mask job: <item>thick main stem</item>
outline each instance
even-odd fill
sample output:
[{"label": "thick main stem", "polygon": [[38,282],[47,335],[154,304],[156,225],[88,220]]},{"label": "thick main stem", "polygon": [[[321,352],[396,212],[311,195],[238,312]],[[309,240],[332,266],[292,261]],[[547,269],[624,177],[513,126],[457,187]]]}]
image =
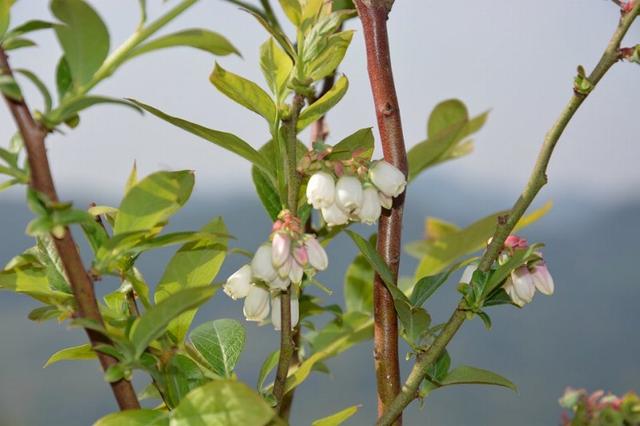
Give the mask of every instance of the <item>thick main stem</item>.
[{"label": "thick main stem", "polygon": [[[46,151],[45,142],[47,131],[34,120],[24,100],[18,101],[5,97],[7,104],[22,137],[25,147],[30,170],[30,187],[34,190],[45,195],[52,202],[59,202],[52,177]],[[70,283],[76,302],[79,316],[103,325],[103,320],[96,300],[92,281],[85,269],[78,250],[68,228],[66,228],[62,238],[56,238],[52,236],[57,252],[61,260]],[[131,382],[124,379],[111,383],[111,388],[121,410],[140,408],[139,403]],[[87,334],[93,346],[111,343],[107,337],[90,329],[86,329]],[[111,366],[116,364],[118,360],[96,350],[101,366],[105,371]],[[0,73],[12,75],[8,60],[4,50],[0,49]]]},{"label": "thick main stem", "polygon": [[[407,160],[400,115],[393,77],[386,23],[392,2],[385,0],[356,0],[355,4],[363,26],[367,56],[368,72],[373,94],[380,136],[385,160],[407,174]],[[374,355],[376,372],[378,399],[378,414],[382,414],[400,391],[400,377],[398,355],[398,332],[397,319],[393,298],[380,277],[376,275],[374,285]],[[405,193],[394,200],[392,209],[384,211],[379,221],[378,232],[377,249],[397,279],[401,250],[402,217]],[[401,425],[401,420],[398,416],[396,423]]]},{"label": "thick main stem", "polygon": [[[574,93],[556,121],[545,137],[544,141],[530,177],[522,193],[512,208],[506,221],[499,223],[492,239],[479,264],[478,269],[485,272],[489,271],[498,256],[505,241],[541,189],[547,182],[546,171],[553,151],[568,124],[589,94],[574,92]],[[437,360],[464,322],[466,317],[462,300],[441,332],[427,351],[418,358],[400,393],[377,423],[378,426],[391,425],[409,403],[416,398],[419,386],[430,366]],[[640,13],[640,1],[635,4],[631,11],[623,15],[618,26],[598,63],[588,77],[593,89],[620,57],[619,50],[621,42],[634,20]]]},{"label": "thick main stem", "polygon": [[[281,311],[281,337],[280,352],[274,385],[274,396],[277,402],[276,410],[279,414],[283,408],[282,403],[286,385],[286,381],[295,346],[292,336],[291,323],[291,286],[286,291],[282,292],[280,301]],[[287,182],[287,206],[292,215],[297,215],[299,183],[296,154],[297,144],[297,133],[296,129],[300,111],[304,104],[304,98],[301,94],[296,94],[293,99],[290,116],[285,120],[286,130]]]}]

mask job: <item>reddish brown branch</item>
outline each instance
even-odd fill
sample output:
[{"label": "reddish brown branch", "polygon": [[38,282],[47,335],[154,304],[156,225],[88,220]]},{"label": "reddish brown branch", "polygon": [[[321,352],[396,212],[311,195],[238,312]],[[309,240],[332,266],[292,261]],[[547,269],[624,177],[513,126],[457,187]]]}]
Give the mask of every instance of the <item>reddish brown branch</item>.
[{"label": "reddish brown branch", "polygon": [[[48,160],[45,146],[46,130],[34,120],[25,101],[17,101],[4,96],[7,104],[22,137],[27,154],[30,171],[30,180],[29,184],[32,189],[47,196],[52,203],[58,200]],[[104,324],[96,299],[92,280],[85,269],[77,247],[67,227],[62,238],[52,237],[58,254],[62,262],[76,300],[79,317],[89,319],[99,324]],[[121,380],[110,384],[120,409],[130,409],[141,408],[132,385],[128,380]],[[101,334],[88,329],[86,331],[93,346],[100,344],[110,344],[109,339]],[[2,74],[12,75],[7,56],[4,51],[0,48],[0,70]],[[101,352],[97,352],[99,360],[104,370],[117,363],[116,359]]]},{"label": "reddish brown branch", "polygon": [[[355,4],[363,26],[367,55],[368,72],[373,94],[380,136],[385,160],[407,174],[407,161],[399,109],[392,72],[386,22],[392,1],[387,0],[356,0]],[[376,275],[374,285],[374,350],[378,395],[378,412],[380,416],[400,391],[400,376],[398,358],[398,340],[397,317],[392,297],[380,277]],[[401,250],[401,240],[404,194],[395,199],[392,210],[385,210],[379,221],[377,248],[396,278],[398,273]],[[397,418],[396,424],[401,424],[401,418]]]}]

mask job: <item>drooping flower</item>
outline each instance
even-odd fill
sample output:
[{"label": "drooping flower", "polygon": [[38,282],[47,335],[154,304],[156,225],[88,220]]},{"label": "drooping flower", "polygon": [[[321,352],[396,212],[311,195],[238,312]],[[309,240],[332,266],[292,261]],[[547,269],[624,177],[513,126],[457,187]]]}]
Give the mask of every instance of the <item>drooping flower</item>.
[{"label": "drooping flower", "polygon": [[378,195],[379,201],[382,207],[386,209],[391,209],[391,208],[393,204],[393,198],[389,196],[388,196],[382,192],[378,192]]},{"label": "drooping flower", "polygon": [[371,187],[366,187],[363,192],[363,200],[362,207],[358,215],[361,221],[366,224],[373,224],[377,221],[381,214],[381,206],[380,201],[378,196],[378,192],[375,188]]},{"label": "drooping flower", "polygon": [[269,282],[273,280],[277,277],[277,272],[273,265],[272,258],[272,248],[271,244],[267,243],[260,246],[257,250],[251,262],[251,268],[253,272],[253,276],[266,282]]},{"label": "drooping flower", "polygon": [[315,209],[327,208],[334,203],[336,189],[334,179],[331,175],[325,172],[317,172],[311,176],[308,182],[306,190],[306,196],[309,204],[312,204]]},{"label": "drooping flower", "polygon": [[308,254],[306,248],[302,245],[298,245],[294,248],[293,253],[293,255],[295,260],[299,265],[304,266],[307,264],[308,260]]},{"label": "drooping flower", "polygon": [[308,235],[305,239],[304,243],[309,257],[309,262],[312,267],[319,271],[325,270],[328,266],[328,257],[326,252],[322,246],[314,236]]},{"label": "drooping flower", "polygon": [[512,271],[510,276],[505,283],[504,288],[507,293],[515,304],[521,307],[531,302],[535,293],[535,285],[531,277],[531,275],[526,265],[524,265]]},{"label": "drooping flower", "polygon": [[288,277],[282,278],[278,276],[276,278],[272,280],[267,283],[270,289],[277,290],[285,290],[289,287],[291,282],[289,278]]},{"label": "drooping flower", "polygon": [[337,226],[347,224],[349,220],[348,215],[339,208],[336,204],[333,204],[328,207],[321,210],[323,219],[329,227]]},{"label": "drooping flower", "polygon": [[[271,320],[275,330],[281,330],[281,295],[278,295],[271,298]],[[299,318],[299,302],[298,298],[292,296],[290,300],[291,324],[292,329],[298,324]]]},{"label": "drooping flower", "polygon": [[284,232],[274,232],[272,240],[272,263],[274,268],[279,268],[290,258],[291,254],[291,238]]},{"label": "drooping flower", "polygon": [[229,277],[223,287],[223,291],[234,300],[240,299],[246,297],[251,289],[252,271],[249,264],[243,266]]},{"label": "drooping flower", "polygon": [[397,197],[403,192],[406,186],[406,177],[401,171],[391,164],[383,160],[374,163],[369,169],[369,177],[374,185],[382,192],[389,197]]},{"label": "drooping flower", "polygon": [[552,277],[544,261],[541,261],[533,265],[531,273],[531,277],[535,286],[537,290],[546,295],[552,295],[554,292],[554,282]]},{"label": "drooping flower", "polygon": [[293,260],[291,266],[291,268],[289,274],[289,279],[294,283],[299,283],[301,282],[303,277],[304,271],[303,267],[295,260]]},{"label": "drooping flower", "polygon": [[244,303],[243,312],[246,320],[259,322],[265,320],[269,314],[269,303],[270,295],[268,291],[258,286],[253,285],[249,291]]},{"label": "drooping flower", "polygon": [[472,279],[473,274],[477,268],[479,266],[476,264],[469,264],[463,271],[463,273],[460,280],[461,283],[470,284]]},{"label": "drooping flower", "polygon": [[361,210],[363,199],[363,194],[362,185],[358,177],[345,175],[338,180],[336,187],[336,204],[342,211],[348,215],[356,214]]}]

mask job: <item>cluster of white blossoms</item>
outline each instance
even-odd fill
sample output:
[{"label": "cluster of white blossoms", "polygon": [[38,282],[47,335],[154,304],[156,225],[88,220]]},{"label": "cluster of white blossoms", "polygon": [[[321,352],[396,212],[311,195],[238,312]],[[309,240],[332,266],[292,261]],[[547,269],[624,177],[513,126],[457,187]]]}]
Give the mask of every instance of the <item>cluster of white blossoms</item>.
[{"label": "cluster of white blossoms", "polygon": [[[554,281],[542,257],[542,253],[536,251],[536,255],[540,258],[514,269],[504,283],[503,288],[515,304],[521,307],[533,300],[536,290],[540,291],[543,295],[552,295],[554,292]],[[511,234],[505,241],[503,251],[499,258],[499,263],[503,264],[507,262],[515,250],[527,249],[529,246],[526,239]],[[462,283],[469,283],[477,265],[470,265],[465,270],[461,279]]]},{"label": "cluster of white blossoms", "polygon": [[307,185],[306,192],[307,202],[320,211],[324,220],[329,227],[343,225],[351,221],[357,221],[368,224],[376,223],[382,212],[382,208],[391,208],[394,198],[402,194],[406,186],[406,177],[400,170],[386,161],[381,160],[372,162],[368,168],[359,167],[357,173],[351,174],[344,173],[337,177],[326,171],[319,171],[311,175]]},{"label": "cluster of white blossoms", "polygon": [[224,292],[234,300],[245,298],[243,312],[248,321],[263,322],[271,314],[271,320],[276,330],[281,329],[280,306],[281,291],[287,291],[293,282],[295,288],[291,289],[291,327],[297,325],[299,317],[299,304],[296,289],[301,282],[305,273],[309,276],[326,269],[328,265],[328,258],[325,250],[313,234],[307,234],[303,232],[299,219],[285,210],[279,215],[279,219],[273,225],[270,241],[260,246],[249,264],[243,266],[228,278],[223,287]]}]

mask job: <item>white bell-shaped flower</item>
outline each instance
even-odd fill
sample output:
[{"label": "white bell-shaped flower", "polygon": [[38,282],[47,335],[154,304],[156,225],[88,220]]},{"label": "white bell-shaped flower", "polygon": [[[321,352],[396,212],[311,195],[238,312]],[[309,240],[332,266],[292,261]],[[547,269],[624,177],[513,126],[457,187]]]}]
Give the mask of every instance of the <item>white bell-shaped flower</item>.
[{"label": "white bell-shaped flower", "polygon": [[279,268],[290,258],[291,254],[291,238],[286,233],[282,232],[277,232],[273,234],[272,243],[272,263],[275,268]]},{"label": "white bell-shaped flower", "polygon": [[386,209],[391,209],[393,204],[393,199],[391,196],[387,196],[387,195],[380,191],[378,193],[379,201],[382,207]]},{"label": "white bell-shaped flower", "polygon": [[326,252],[322,246],[314,236],[308,236],[305,240],[304,244],[308,254],[309,262],[313,268],[319,271],[325,270],[328,266],[328,257]]},{"label": "white bell-shaped flower", "polygon": [[[281,330],[281,294],[271,298],[271,320],[275,330]],[[292,296],[290,305],[291,307],[291,326],[292,330],[298,323],[299,319],[299,299]]]},{"label": "white bell-shaped flower", "polygon": [[289,273],[289,279],[294,283],[301,283],[303,277],[304,271],[303,267],[296,261],[294,259],[291,264],[291,267]]},{"label": "white bell-shaped flower", "polygon": [[526,266],[522,266],[512,271],[510,276],[505,283],[504,288],[515,304],[521,307],[531,302],[534,296],[536,287],[532,279],[531,274]]},{"label": "white bell-shaped flower", "polygon": [[273,265],[272,258],[272,245],[268,243],[260,246],[257,250],[251,262],[251,268],[253,272],[253,276],[266,282],[269,282],[273,280],[277,277],[277,272]]},{"label": "white bell-shaped flower", "polygon": [[243,311],[246,320],[259,322],[265,320],[269,314],[269,305],[270,293],[266,290],[258,286],[252,286],[245,299]]},{"label": "white bell-shaped flower", "polygon": [[474,263],[467,266],[464,270],[459,282],[461,283],[470,284],[472,279],[473,274],[477,268],[478,265]]},{"label": "white bell-shaped flower", "polygon": [[378,193],[377,189],[370,187],[366,187],[363,192],[363,203],[358,215],[360,219],[360,221],[366,224],[373,224],[377,221],[381,214],[382,208],[379,200]]},{"label": "white bell-shaped flower", "polygon": [[333,204],[328,207],[321,210],[323,219],[329,227],[337,226],[347,224],[349,220],[348,215],[339,208],[336,204]]},{"label": "white bell-shaped flower", "polygon": [[274,280],[270,281],[267,283],[270,289],[277,290],[285,290],[289,287],[291,282],[288,276],[284,278],[277,276]]},{"label": "white bell-shaped flower", "polygon": [[315,209],[327,208],[334,203],[335,195],[335,182],[333,177],[329,174],[325,172],[317,172],[311,176],[308,182],[306,190],[306,196],[309,204],[312,204]]},{"label": "white bell-shaped flower", "polygon": [[361,209],[363,201],[363,191],[361,182],[357,177],[344,175],[338,181],[336,187],[336,204],[342,211],[348,215],[357,214]]},{"label": "white bell-shaped flower", "polygon": [[554,292],[554,282],[552,277],[545,263],[543,261],[533,266],[533,270],[531,273],[531,277],[535,286],[537,290],[546,295],[552,295]]},{"label": "white bell-shaped flower", "polygon": [[396,197],[402,193],[406,186],[406,177],[400,170],[391,164],[383,160],[374,163],[369,170],[369,177],[375,186],[386,195],[390,197]]},{"label": "white bell-shaped flower", "polygon": [[240,299],[246,297],[251,289],[252,271],[249,264],[243,266],[229,277],[223,287],[223,291],[234,300]]}]

